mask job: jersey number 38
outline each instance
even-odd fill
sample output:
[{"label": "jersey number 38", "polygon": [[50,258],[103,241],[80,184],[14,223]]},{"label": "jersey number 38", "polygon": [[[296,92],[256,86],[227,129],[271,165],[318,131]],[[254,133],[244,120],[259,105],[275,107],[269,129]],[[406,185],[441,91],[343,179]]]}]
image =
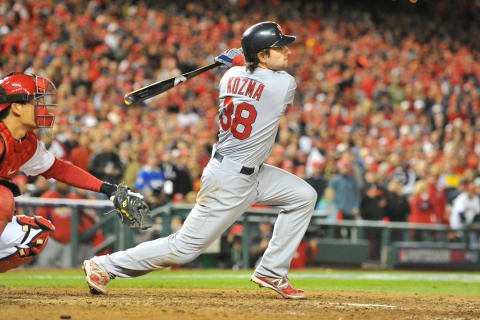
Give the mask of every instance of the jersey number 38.
[{"label": "jersey number 38", "polygon": [[[231,96],[224,99],[224,107],[219,117],[222,129],[225,131],[231,130],[233,136],[238,139],[243,140],[249,137],[251,133],[252,129],[252,125],[255,121],[257,116],[257,112],[253,105],[244,102],[240,103],[235,109]],[[234,117],[232,118],[233,113]]]}]

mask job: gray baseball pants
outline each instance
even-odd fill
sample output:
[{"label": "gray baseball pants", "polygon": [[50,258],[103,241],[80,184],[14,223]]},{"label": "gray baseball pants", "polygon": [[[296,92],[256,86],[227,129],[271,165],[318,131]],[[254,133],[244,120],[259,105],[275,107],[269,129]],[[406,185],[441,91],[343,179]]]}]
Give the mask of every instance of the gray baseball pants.
[{"label": "gray baseball pants", "polygon": [[224,232],[254,203],[280,208],[280,212],[274,226],[272,237],[260,263],[255,271],[255,275],[278,278],[286,275],[292,259],[309,223],[317,197],[316,191],[304,180],[284,170],[265,164],[256,168],[253,174],[247,175],[240,173],[242,165],[225,158],[221,162],[213,157],[202,174],[201,187],[197,197],[197,203],[189,214],[182,228],[177,232],[166,237],[142,243],[135,247],[109,255],[93,257],[93,261],[110,274],[119,277],[136,277],[160,268],[176,264],[185,264],[195,259],[216,239]]}]

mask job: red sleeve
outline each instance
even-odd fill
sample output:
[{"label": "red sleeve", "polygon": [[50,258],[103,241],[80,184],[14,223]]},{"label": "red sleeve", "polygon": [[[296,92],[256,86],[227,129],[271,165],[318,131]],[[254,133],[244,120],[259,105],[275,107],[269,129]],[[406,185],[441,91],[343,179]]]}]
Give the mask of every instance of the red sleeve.
[{"label": "red sleeve", "polygon": [[72,164],[61,159],[56,158],[54,163],[51,168],[42,174],[41,175],[48,179],[53,178],[57,180],[78,188],[99,192],[103,182],[92,175],[86,171]]}]

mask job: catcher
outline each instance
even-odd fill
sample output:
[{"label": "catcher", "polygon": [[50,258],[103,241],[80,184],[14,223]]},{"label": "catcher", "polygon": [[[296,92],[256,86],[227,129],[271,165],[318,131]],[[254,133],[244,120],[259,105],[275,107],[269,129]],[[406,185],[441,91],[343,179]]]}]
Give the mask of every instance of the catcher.
[{"label": "catcher", "polygon": [[20,195],[20,188],[10,180],[20,171],[30,176],[41,175],[48,179],[53,178],[75,187],[104,193],[114,202],[114,210],[121,218],[121,222],[132,228],[149,228],[152,223],[148,207],[140,194],[131,192],[126,186],[119,186],[101,181],[82,169],[58,158],[46,150],[33,131],[38,128],[52,128],[55,117],[53,111],[56,105],[54,101],[56,89],[53,83],[48,79],[36,75],[21,73],[12,73],[0,80],[0,241],[0,273],[29,262],[44,249],[48,241],[49,232],[55,232],[55,226],[47,219],[37,216],[32,217],[21,215],[15,216],[15,209],[14,198]]}]

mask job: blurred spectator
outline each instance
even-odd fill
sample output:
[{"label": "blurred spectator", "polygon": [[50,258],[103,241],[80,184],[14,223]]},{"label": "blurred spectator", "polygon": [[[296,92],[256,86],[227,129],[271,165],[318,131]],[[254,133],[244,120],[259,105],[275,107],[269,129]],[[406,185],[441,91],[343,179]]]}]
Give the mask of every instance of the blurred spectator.
[{"label": "blurred spectator", "polygon": [[454,172],[453,165],[450,161],[445,161],[444,164],[445,165],[444,170],[444,174],[446,189],[446,195],[448,203],[452,204],[454,199],[463,191],[466,183],[466,179],[462,179],[462,175],[458,172]]},{"label": "blurred spectator", "polygon": [[68,160],[68,152],[66,148],[63,144],[62,142],[52,135],[48,134],[45,134],[41,136],[41,140],[44,144],[46,149],[52,153],[58,158]]},{"label": "blurred spectator", "polygon": [[34,188],[31,194],[32,197],[39,197],[43,194],[48,191],[49,187],[49,181],[45,178],[42,176],[37,176],[34,181]]},{"label": "blurred spectator", "polygon": [[[339,211],[339,220],[347,220],[360,219],[360,212],[361,190],[353,174],[353,169],[351,161],[349,158],[345,157],[340,159],[337,163],[339,173],[329,180],[328,187],[334,190],[335,198],[335,203]],[[351,228],[335,228],[335,237],[340,238],[349,238],[351,234]]]},{"label": "blurred spectator", "polygon": [[341,158],[337,163],[339,173],[332,178],[328,183],[328,187],[331,188],[335,191],[335,202],[341,213],[343,219],[348,220],[356,219],[360,218],[360,212],[359,210],[361,198],[361,191],[352,173],[352,165],[350,161]]},{"label": "blurred spectator", "polygon": [[188,193],[193,190],[193,186],[191,174],[189,169],[187,165],[189,152],[186,150],[180,151],[176,150],[174,164],[175,162],[176,175],[174,179],[173,189],[173,193],[175,194],[179,193],[185,196]]},{"label": "blurred spectator", "polygon": [[129,186],[134,186],[136,178],[142,166],[139,160],[140,155],[138,149],[133,149],[128,146],[123,147],[125,148],[120,148],[119,155],[123,163],[125,160],[125,168],[123,176],[121,180],[124,183]]},{"label": "blurred spectator", "polygon": [[[410,206],[410,210],[409,223],[420,223],[431,224],[435,219],[435,214],[434,207],[429,195],[426,182],[423,180],[419,180],[416,184],[414,193],[409,201]],[[420,240],[420,232],[412,232],[416,241]]]},{"label": "blurred spectator", "polygon": [[327,187],[325,190],[321,199],[317,205],[315,210],[320,214],[325,217],[326,220],[332,221],[336,221],[338,216],[338,209],[335,202],[335,190]]},{"label": "blurred spectator", "polygon": [[317,242],[314,238],[308,241],[305,237],[300,243],[294,256],[291,262],[290,269],[305,269],[310,262],[314,261],[318,251]]},{"label": "blurred spectator", "polygon": [[[382,221],[386,215],[385,211],[387,203],[385,192],[383,188],[377,183],[376,173],[370,170],[365,173],[365,179],[366,185],[362,197],[360,208],[361,217],[365,220]],[[366,236],[369,241],[369,258],[373,260],[378,260],[380,257],[380,247],[382,230],[378,228],[365,228]]]},{"label": "blurred spectator", "polygon": [[[19,188],[22,196],[30,196],[30,193],[27,188],[28,179],[27,176],[23,175],[24,174],[20,174],[13,177],[12,182],[16,184]],[[17,214],[19,214],[18,211],[17,209]]]},{"label": "blurred spectator", "polygon": [[[475,189],[476,188],[475,183],[472,181],[467,183],[466,190],[459,195],[453,202],[452,211],[449,220],[451,228],[456,230],[463,229],[473,224],[480,224],[480,198]],[[474,232],[469,233],[470,243],[474,245],[478,245],[478,239]],[[459,240],[460,233],[452,233],[454,239]]]},{"label": "blurred spectator", "polygon": [[[395,222],[406,222],[410,212],[410,207],[407,199],[405,195],[403,195],[402,184],[396,179],[392,179],[388,184],[385,196],[387,201],[385,211],[386,216],[388,219],[388,221]],[[393,229],[391,236],[392,241],[401,241],[404,239],[402,230]]]},{"label": "blurred spectator", "polygon": [[103,149],[93,155],[90,161],[89,167],[89,171],[99,179],[105,181],[115,184],[118,184],[123,172],[123,169],[121,161],[118,155],[115,150],[115,146],[113,141],[111,137],[106,137],[103,141],[102,148]]},{"label": "blurred spectator", "polygon": [[241,224],[234,224],[230,229],[227,236],[226,241],[229,247],[227,251],[230,253],[230,265],[233,270],[237,270],[243,267],[242,249],[243,247],[242,243],[243,227]]},{"label": "blurred spectator", "polygon": [[415,186],[415,191],[409,202],[410,204],[410,211],[409,222],[416,223],[433,223],[435,220],[435,213],[433,204],[428,191],[426,182],[423,180],[419,180]]},{"label": "blurred spectator", "polygon": [[169,150],[162,155],[162,160],[159,165],[164,175],[165,180],[164,185],[163,191],[166,198],[170,200],[173,198],[175,190],[175,183],[178,177],[178,171],[176,166],[172,155],[173,151]]},{"label": "blurred spectator", "polygon": [[447,198],[445,188],[445,186],[440,178],[441,178],[441,164],[433,164],[429,169],[429,173],[425,180],[427,184],[428,193],[433,205],[435,214],[432,220],[432,223],[443,224],[448,224],[447,209]]},{"label": "blurred spectator", "polygon": [[87,171],[88,171],[89,167],[88,167],[90,159],[93,154],[93,150],[91,150],[90,145],[90,139],[87,134],[83,134],[79,136],[78,142],[78,146],[74,147],[71,151],[69,159],[73,164]]},{"label": "blurred spectator", "polygon": [[306,179],[306,183],[307,181],[316,191],[318,196],[316,206],[319,203],[321,198],[322,198],[323,194],[328,182],[323,173],[324,165],[325,165],[325,161],[316,161],[312,164],[313,170],[313,171],[310,177]]},{"label": "blurred spectator", "polygon": [[142,166],[136,177],[135,184],[135,188],[145,195],[145,198],[147,202],[155,207],[163,203],[164,202],[163,195],[163,191],[165,183],[165,178],[163,173],[160,167],[160,161],[157,155],[153,152],[148,154],[146,165]]},{"label": "blurred spectator", "polygon": [[256,267],[263,254],[268,246],[269,242],[272,237],[273,227],[270,222],[265,221],[258,223],[258,231],[253,233],[253,237],[249,240],[250,244],[250,260],[253,267]]},{"label": "blurred spectator", "polygon": [[77,134],[70,128],[67,128],[67,129],[60,132],[55,136],[55,141],[60,145],[58,146],[62,147],[65,153],[65,157],[64,158],[71,161],[70,158],[71,153],[73,149],[79,145],[79,138]]},{"label": "blurred spectator", "polygon": [[407,161],[403,161],[401,165],[397,167],[392,171],[391,178],[397,180],[402,186],[402,192],[405,196],[410,197],[414,193],[416,180],[416,176],[414,171],[410,167]]}]

